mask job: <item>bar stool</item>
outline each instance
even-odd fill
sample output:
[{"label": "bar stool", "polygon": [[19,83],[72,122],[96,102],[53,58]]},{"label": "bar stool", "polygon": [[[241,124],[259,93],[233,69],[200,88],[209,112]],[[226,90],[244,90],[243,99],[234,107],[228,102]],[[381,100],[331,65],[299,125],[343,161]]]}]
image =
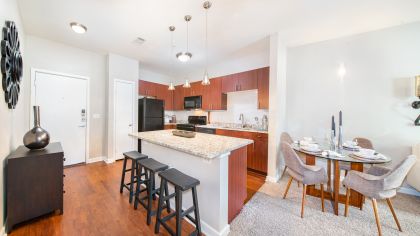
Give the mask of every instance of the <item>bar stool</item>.
[{"label": "bar stool", "polygon": [[[161,197],[162,188],[155,189],[155,174],[161,171],[163,171],[169,168],[166,164],[161,163],[151,158],[146,159],[142,159],[137,162],[138,166],[138,176],[144,175],[145,177],[144,179],[138,178],[136,187],[135,196],[134,209],[138,209],[137,208],[139,202],[147,211],[147,224],[150,225],[151,221],[151,217],[157,213],[152,210],[153,201],[157,193]],[[166,207],[169,214],[170,211],[170,204],[168,199],[166,202]],[[140,197],[140,194],[145,191],[147,191],[146,196]],[[162,191],[168,192],[167,185]],[[141,189],[141,184],[145,184],[146,186],[145,188]],[[144,168],[144,174],[142,171]]]},{"label": "bar stool", "polygon": [[[135,183],[135,179],[140,178],[142,177],[136,175],[137,171],[137,161],[142,159],[146,159],[149,157],[136,151],[129,151],[131,152],[127,152],[123,153],[124,157],[122,172],[121,182],[120,187],[120,193],[124,192],[123,191],[123,187],[130,191],[128,192],[130,193],[129,198],[129,203],[133,202],[132,201],[134,190],[133,186]],[[130,183],[125,183],[125,173],[127,172],[130,171],[131,173]],[[131,169],[126,169],[127,161],[129,158],[131,161]]]},{"label": "bar stool", "polygon": [[[156,220],[155,231],[156,234],[159,233],[160,225],[161,223],[167,231],[172,235],[181,236],[181,224],[183,217],[187,217],[190,221],[194,223],[196,227],[195,231],[190,234],[193,235],[201,235],[201,226],[199,214],[199,208],[198,204],[196,186],[200,184],[200,181],[181,172],[174,168],[172,168],[159,173],[161,180],[160,189],[164,188],[167,189],[168,182],[172,184],[175,188],[175,192],[169,195],[167,191],[165,191],[165,194],[159,198]],[[162,210],[164,207],[162,202],[167,201],[175,196],[176,210],[170,214],[162,218],[161,216]],[[182,208],[182,196],[183,192],[188,190],[192,189],[193,206],[184,211]],[[167,221],[176,216],[176,233],[166,224],[166,220]],[[188,214],[194,211],[195,219]]]}]

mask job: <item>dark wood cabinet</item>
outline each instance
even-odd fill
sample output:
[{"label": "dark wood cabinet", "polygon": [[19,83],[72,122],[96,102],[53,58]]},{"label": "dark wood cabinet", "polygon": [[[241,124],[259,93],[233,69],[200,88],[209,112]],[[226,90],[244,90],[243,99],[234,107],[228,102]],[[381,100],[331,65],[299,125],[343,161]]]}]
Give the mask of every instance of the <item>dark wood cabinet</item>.
[{"label": "dark wood cabinet", "polygon": [[159,99],[164,100],[165,106],[165,110],[174,110],[174,100],[173,96],[174,92],[169,90],[167,85],[160,84],[147,81],[139,80],[139,95],[150,97],[153,97]]},{"label": "dark wood cabinet", "polygon": [[156,94],[157,90],[155,84],[155,83],[147,81],[141,80],[139,80],[139,95],[154,97],[156,97]]},{"label": "dark wood cabinet", "polygon": [[51,143],[46,148],[39,150],[30,150],[23,146],[18,147],[17,150],[10,154],[6,159],[5,167],[6,199],[6,230],[9,234],[14,225],[58,210],[63,214],[63,182],[64,174],[63,170],[64,154],[60,143]]},{"label": "dark wood cabinet", "polygon": [[173,101],[174,110],[184,110],[184,95],[185,89],[181,86],[183,85],[177,85],[179,86],[175,86],[175,88],[173,97],[174,103]]},{"label": "dark wood cabinet", "polygon": [[257,75],[257,70],[252,70],[243,72],[237,74],[237,91],[243,91],[257,89],[257,80],[258,82]]},{"label": "dark wood cabinet", "polygon": [[228,75],[221,77],[222,79],[222,93],[225,93],[238,91],[237,88],[237,78],[236,74],[231,74],[233,75]]},{"label": "dark wood cabinet", "polygon": [[269,67],[265,67],[265,68],[258,69],[258,73],[257,71],[258,77],[258,108],[261,109],[268,109],[269,107]]},{"label": "dark wood cabinet", "polygon": [[252,144],[247,146],[247,168],[258,172],[263,174],[267,174],[268,156],[268,134],[264,133],[253,132],[230,130],[220,129],[216,129],[216,134],[225,136],[249,139],[253,140],[255,142]]},{"label": "dark wood cabinet", "polygon": [[222,93],[222,77],[218,77],[220,78],[215,78],[210,80],[210,85],[203,86],[202,92],[203,94],[202,100],[203,106],[203,110],[226,110],[227,108],[227,95]]}]

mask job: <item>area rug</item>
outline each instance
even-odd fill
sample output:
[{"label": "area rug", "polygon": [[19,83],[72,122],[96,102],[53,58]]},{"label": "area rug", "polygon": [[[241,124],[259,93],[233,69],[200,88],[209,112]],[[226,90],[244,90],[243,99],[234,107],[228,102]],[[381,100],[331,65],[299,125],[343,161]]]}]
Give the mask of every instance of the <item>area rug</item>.
[{"label": "area rug", "polygon": [[[321,199],[310,196],[306,196],[305,213],[303,220],[300,216],[302,190],[302,186],[298,187],[295,181],[292,184],[286,199],[282,198],[287,182],[285,177],[278,183],[265,183],[261,188],[245,206],[241,212],[234,220],[231,224],[231,236],[262,235],[294,235],[298,236],[309,235],[377,235],[377,229],[370,199],[366,199],[362,212],[359,208],[349,207],[349,217],[344,217],[344,205],[340,204],[339,216],[336,216],[333,212],[331,201],[325,200],[325,212],[321,212]],[[399,193],[396,197],[392,199],[394,207],[402,228],[404,232],[399,232],[386,201],[378,201],[378,211],[381,223],[383,235],[420,235],[420,198]]]}]

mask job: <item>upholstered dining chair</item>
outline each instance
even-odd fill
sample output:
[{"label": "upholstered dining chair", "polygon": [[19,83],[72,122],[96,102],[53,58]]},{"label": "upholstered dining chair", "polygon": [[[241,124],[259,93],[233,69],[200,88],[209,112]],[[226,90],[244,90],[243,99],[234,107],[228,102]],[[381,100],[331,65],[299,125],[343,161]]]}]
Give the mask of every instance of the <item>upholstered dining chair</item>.
[{"label": "upholstered dining chair", "polygon": [[371,167],[366,173],[351,170],[342,183],[347,187],[346,193],[345,216],[348,217],[348,211],[350,190],[352,189],[372,199],[373,209],[379,235],[381,235],[381,227],[377,209],[377,200],[386,199],[388,205],[390,209],[399,230],[399,231],[403,232],[396,214],[394,210],[390,199],[396,195],[398,189],[402,184],[405,178],[410,170],[416,162],[416,157],[413,155],[409,156],[391,170],[383,167],[375,166]]},{"label": "upholstered dining chair", "polygon": [[[284,142],[285,142],[291,145],[293,144],[293,140],[290,135],[290,134],[286,132],[282,132],[281,135],[280,140],[280,144]],[[284,176],[284,175],[286,171],[287,167],[286,164],[284,168],[281,176],[280,179]]]},{"label": "upholstered dining chair", "polygon": [[287,168],[287,171],[290,176],[288,183],[283,196],[283,199],[285,199],[291,184],[294,179],[303,184],[302,204],[301,209],[301,219],[304,215],[304,206],[305,202],[306,190],[307,185],[311,185],[320,184],[321,188],[321,201],[322,211],[325,212],[324,205],[324,186],[323,184],[327,182],[327,175],[325,169],[321,167],[317,166],[312,166],[304,164],[290,145],[286,142],[281,142],[281,150],[283,154]]},{"label": "upholstered dining chair", "polygon": [[[358,143],[358,147],[359,145],[361,148],[370,149],[374,149],[373,146],[372,142],[369,139],[360,137],[357,137],[353,139],[353,141]],[[340,164],[340,169],[345,171],[345,176],[347,176],[348,171],[352,170],[351,169],[350,163],[344,162]]]}]

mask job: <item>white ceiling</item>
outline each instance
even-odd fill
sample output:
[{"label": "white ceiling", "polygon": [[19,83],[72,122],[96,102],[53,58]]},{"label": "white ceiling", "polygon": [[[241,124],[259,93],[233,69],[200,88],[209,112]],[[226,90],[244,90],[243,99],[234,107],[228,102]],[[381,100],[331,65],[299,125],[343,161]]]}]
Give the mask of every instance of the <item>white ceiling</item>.
[{"label": "white ceiling", "polygon": [[[111,52],[137,59],[144,65],[167,74],[181,75],[190,70],[194,70],[205,65],[204,34],[205,11],[202,7],[203,0],[34,0],[18,0],[24,27],[26,33],[90,50],[103,53]],[[280,33],[288,45],[292,46],[364,32],[420,20],[420,0],[247,0],[212,0],[213,5],[209,12],[209,58],[210,64],[219,62],[228,56],[276,32]],[[192,60],[187,65],[173,60],[175,56],[170,54],[170,34],[167,26],[176,25],[174,54],[185,49],[186,39],[186,26],[182,16],[187,14],[193,15],[190,24],[190,50],[193,54]],[[74,34],[68,25],[72,20],[88,26],[87,34],[82,35]],[[142,37],[147,41],[142,45],[132,43],[138,37]]]}]

